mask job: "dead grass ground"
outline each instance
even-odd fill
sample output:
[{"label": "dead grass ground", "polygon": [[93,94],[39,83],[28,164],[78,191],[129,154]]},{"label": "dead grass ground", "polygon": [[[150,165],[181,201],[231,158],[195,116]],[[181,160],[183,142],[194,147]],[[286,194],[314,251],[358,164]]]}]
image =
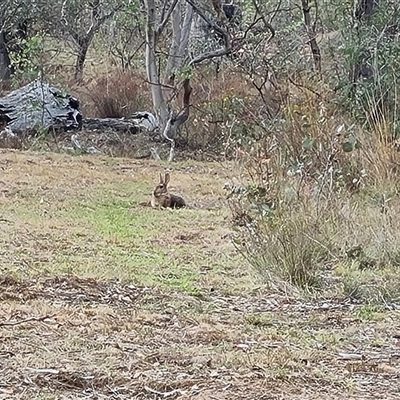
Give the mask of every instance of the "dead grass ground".
[{"label": "dead grass ground", "polygon": [[399,310],[339,301],[302,301],[268,292],[249,268],[235,253],[229,240],[231,234],[222,188],[225,178],[231,174],[229,167],[214,163],[176,163],[172,175],[174,190],[184,195],[193,208],[177,211],[153,210],[138,203],[148,199],[158,173],[164,166],[154,162],[87,156],[74,157],[56,154],[2,151],[0,157],[0,399],[75,399],[79,398],[136,399],[397,399],[400,388]]}]

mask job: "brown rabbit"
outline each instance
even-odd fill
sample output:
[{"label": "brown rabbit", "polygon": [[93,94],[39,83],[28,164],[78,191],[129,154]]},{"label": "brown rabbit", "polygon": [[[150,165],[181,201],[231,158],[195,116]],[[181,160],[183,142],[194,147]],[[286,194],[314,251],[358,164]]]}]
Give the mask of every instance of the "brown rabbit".
[{"label": "brown rabbit", "polygon": [[160,182],[155,188],[152,195],[151,204],[153,208],[161,207],[168,208],[168,207],[173,208],[180,208],[186,206],[185,200],[181,197],[177,195],[169,193],[168,188],[168,184],[170,180],[170,173],[165,173],[164,180],[161,173],[160,174]]}]

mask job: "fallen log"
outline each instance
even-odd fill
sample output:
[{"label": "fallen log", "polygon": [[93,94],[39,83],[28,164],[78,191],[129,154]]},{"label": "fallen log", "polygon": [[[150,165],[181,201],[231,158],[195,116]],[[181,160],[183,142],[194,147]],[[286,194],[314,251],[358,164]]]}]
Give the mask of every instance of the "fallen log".
[{"label": "fallen log", "polygon": [[[83,118],[79,104],[79,100],[65,92],[39,80],[35,80],[27,85],[11,92],[0,99],[0,148],[15,148],[22,149],[40,147],[40,138],[45,137],[47,146],[56,150],[62,149],[75,153],[97,153],[126,156],[131,156],[135,158],[160,158],[159,153],[164,155],[166,146],[159,133],[159,125],[156,117],[148,111],[137,111],[128,118]],[[42,137],[41,133],[51,133],[51,135]]]},{"label": "fallen log", "polygon": [[44,131],[59,132],[84,128],[88,130],[98,130],[111,129],[117,132],[124,132],[135,134],[141,131],[153,132],[159,126],[156,119],[150,112],[135,112],[130,119],[102,118],[83,118],[80,109],[79,100],[67,93],[37,79],[29,84],[11,92],[0,99],[0,127],[8,129],[2,134],[10,137],[10,133],[16,135]]},{"label": "fallen log", "polygon": [[84,118],[82,121],[82,126],[87,130],[98,130],[111,129],[115,131],[122,132],[128,132],[132,134],[138,133],[141,127],[136,123],[134,121],[122,119],[106,118]]}]

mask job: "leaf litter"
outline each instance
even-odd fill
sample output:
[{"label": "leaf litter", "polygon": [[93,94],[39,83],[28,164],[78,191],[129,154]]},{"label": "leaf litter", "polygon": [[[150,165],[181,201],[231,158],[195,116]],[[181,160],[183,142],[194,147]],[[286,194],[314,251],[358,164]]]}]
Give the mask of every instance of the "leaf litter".
[{"label": "leaf litter", "polygon": [[[0,312],[1,356],[0,393],[3,398],[31,398],[36,393],[46,394],[50,398],[151,398],[192,399],[349,398],[396,398],[399,389],[400,349],[389,337],[391,333],[389,326],[372,324],[351,317],[354,304],[339,302],[310,302],[302,304],[297,300],[280,297],[225,296],[212,292],[200,300],[190,295],[154,288],[140,287],[117,281],[99,281],[66,275],[55,277],[40,276],[23,282],[3,275],[0,280],[2,308]],[[299,334],[310,335],[321,330],[321,326],[331,329],[341,336],[337,344],[318,347],[316,342],[308,338],[302,342]],[[251,312],[269,316],[269,325],[252,330],[243,318]],[[378,348],[368,344],[371,331],[385,335],[388,340]],[[209,307],[206,314],[194,315],[187,306],[193,307],[200,302]],[[340,315],[345,323],[325,326],[324,321],[336,321]],[[186,304],[187,311],[178,310],[173,304]]]}]

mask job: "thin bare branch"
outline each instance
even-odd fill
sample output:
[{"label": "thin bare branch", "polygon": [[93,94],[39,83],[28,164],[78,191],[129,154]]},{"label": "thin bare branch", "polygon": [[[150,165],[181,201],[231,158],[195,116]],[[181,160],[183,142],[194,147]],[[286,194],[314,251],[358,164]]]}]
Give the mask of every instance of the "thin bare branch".
[{"label": "thin bare branch", "polygon": [[54,317],[56,315],[54,314],[50,314],[52,315],[47,315],[40,317],[33,317],[18,321],[6,322],[0,322],[0,326],[14,326],[25,323],[30,322],[41,322],[47,319],[50,319]]},{"label": "thin bare branch", "polygon": [[221,48],[220,49],[201,54],[193,59],[189,62],[189,65],[194,65],[199,63],[208,59],[212,59],[217,57],[221,57],[225,55],[230,54],[232,50],[231,46],[227,47]]},{"label": "thin bare branch", "polygon": [[169,20],[173,11],[175,8],[178,2],[178,0],[174,0],[166,13],[164,18],[158,26],[157,26],[156,31],[156,35],[158,38],[160,34],[161,34]]},{"label": "thin bare branch", "polygon": [[258,14],[259,14],[263,22],[265,27],[269,30],[271,34],[267,41],[270,41],[275,35],[275,30],[272,26],[266,19],[262,12],[261,11],[259,6],[257,2],[257,0],[252,0],[254,7],[257,13]]}]

